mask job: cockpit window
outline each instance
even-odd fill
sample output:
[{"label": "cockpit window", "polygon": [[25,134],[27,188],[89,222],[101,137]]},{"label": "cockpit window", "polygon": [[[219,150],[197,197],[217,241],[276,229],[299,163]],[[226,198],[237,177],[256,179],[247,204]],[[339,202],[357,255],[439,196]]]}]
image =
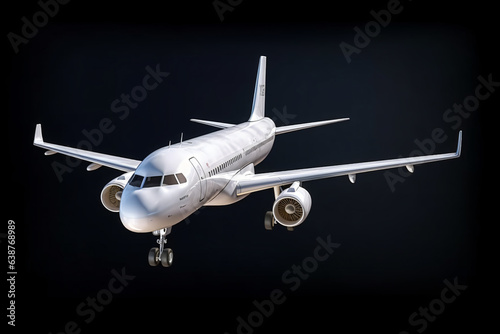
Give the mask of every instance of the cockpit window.
[{"label": "cockpit window", "polygon": [[145,188],[154,187],[159,187],[163,185],[175,185],[185,183],[187,182],[186,178],[181,172],[176,174],[172,174],[161,176],[147,176],[145,177],[141,175],[135,174],[132,177],[129,182],[129,185],[140,188],[141,186]]},{"label": "cockpit window", "polygon": [[161,185],[162,176],[149,176],[151,177],[146,177],[144,183],[143,187],[145,188],[150,187],[156,187]]},{"label": "cockpit window", "polygon": [[129,183],[132,186],[136,187],[140,187],[144,178],[143,176],[136,174],[134,174],[134,175],[131,179]]},{"label": "cockpit window", "polygon": [[176,173],[177,180],[178,178],[179,183],[182,183],[180,184],[187,182],[186,178],[185,177],[182,173],[178,173],[177,175]]},{"label": "cockpit window", "polygon": [[178,184],[177,180],[173,174],[169,174],[171,175],[165,175],[163,181],[163,185],[174,185]]}]

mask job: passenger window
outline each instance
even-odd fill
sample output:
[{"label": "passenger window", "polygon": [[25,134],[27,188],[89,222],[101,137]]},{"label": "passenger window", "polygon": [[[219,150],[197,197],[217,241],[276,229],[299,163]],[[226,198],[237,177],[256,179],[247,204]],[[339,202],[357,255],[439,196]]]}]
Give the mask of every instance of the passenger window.
[{"label": "passenger window", "polygon": [[134,174],[134,175],[131,179],[129,183],[132,186],[136,187],[140,187],[144,178],[144,177],[140,175]]},{"label": "passenger window", "polygon": [[145,188],[150,187],[158,187],[162,184],[161,183],[162,176],[152,176],[150,177],[146,177],[143,187]]},{"label": "passenger window", "polygon": [[181,183],[186,183],[187,181],[185,177],[182,173],[180,173],[176,174],[176,175],[179,182],[179,183],[183,184]]},{"label": "passenger window", "polygon": [[163,180],[163,184],[166,185],[174,185],[178,184],[177,179],[176,179],[174,174],[169,174],[171,175],[165,175]]}]

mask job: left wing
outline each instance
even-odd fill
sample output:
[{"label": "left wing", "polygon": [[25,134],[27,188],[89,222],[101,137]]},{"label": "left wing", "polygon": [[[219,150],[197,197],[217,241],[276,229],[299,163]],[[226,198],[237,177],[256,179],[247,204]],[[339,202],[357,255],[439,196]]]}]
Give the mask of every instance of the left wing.
[{"label": "left wing", "polygon": [[243,195],[277,186],[290,184],[296,181],[307,181],[340,176],[347,175],[349,176],[350,181],[354,183],[356,174],[405,166],[412,173],[415,165],[433,162],[450,159],[458,158],[461,154],[462,136],[462,132],[460,130],[456,152],[452,153],[439,154],[386,160],[367,162],[312,168],[248,175],[239,175],[234,179],[237,183],[236,187],[237,195]]},{"label": "left wing", "polygon": [[33,145],[49,150],[44,154],[49,155],[59,153],[87,161],[92,162],[87,168],[88,171],[92,171],[102,166],[106,166],[118,170],[127,172],[134,171],[141,162],[141,161],[110,155],[70,147],[54,144],[44,142],[42,132],[41,124],[36,125],[34,140]]}]

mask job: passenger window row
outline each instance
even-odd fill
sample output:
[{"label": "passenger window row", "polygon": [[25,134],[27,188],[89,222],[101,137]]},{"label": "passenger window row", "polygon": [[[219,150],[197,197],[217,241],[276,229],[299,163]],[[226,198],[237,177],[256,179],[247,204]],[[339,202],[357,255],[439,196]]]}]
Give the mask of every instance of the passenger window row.
[{"label": "passenger window row", "polygon": [[213,176],[217,174],[234,163],[242,158],[242,154],[239,154],[237,155],[223,163],[213,169],[209,171],[209,176]]}]

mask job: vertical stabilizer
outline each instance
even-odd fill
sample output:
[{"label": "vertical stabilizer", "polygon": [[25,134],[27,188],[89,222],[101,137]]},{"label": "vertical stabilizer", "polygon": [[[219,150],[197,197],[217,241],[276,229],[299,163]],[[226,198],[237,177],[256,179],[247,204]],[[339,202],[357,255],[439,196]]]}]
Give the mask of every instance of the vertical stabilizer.
[{"label": "vertical stabilizer", "polygon": [[261,56],[259,62],[259,63],[254,91],[254,93],[252,109],[249,121],[254,121],[259,120],[265,117],[265,92],[266,70],[266,56]]}]

